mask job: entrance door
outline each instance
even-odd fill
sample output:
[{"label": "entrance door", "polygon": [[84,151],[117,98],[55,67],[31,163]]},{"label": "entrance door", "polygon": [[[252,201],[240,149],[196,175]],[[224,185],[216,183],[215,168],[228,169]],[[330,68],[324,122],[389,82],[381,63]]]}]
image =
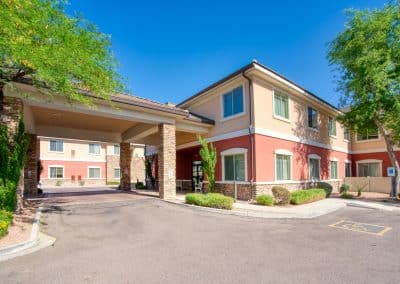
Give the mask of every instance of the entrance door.
[{"label": "entrance door", "polygon": [[203,173],[202,162],[200,161],[193,161],[192,164],[192,190],[195,191],[196,186],[201,182],[203,181]]}]

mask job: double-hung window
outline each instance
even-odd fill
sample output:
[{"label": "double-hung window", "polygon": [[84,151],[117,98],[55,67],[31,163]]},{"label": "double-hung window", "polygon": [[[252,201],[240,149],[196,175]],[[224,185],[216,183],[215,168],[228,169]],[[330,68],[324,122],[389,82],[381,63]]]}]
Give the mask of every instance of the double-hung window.
[{"label": "double-hung window", "polygon": [[98,144],[90,143],[89,146],[89,154],[100,155],[100,151],[101,147],[100,144]]},{"label": "double-hung window", "polygon": [[351,162],[345,162],[345,177],[351,177]]},{"label": "double-hung window", "polygon": [[332,160],[330,162],[330,178],[333,179],[338,179],[338,163],[339,162]]},{"label": "double-hung window", "polygon": [[232,116],[240,114],[244,112],[244,100],[243,87],[241,86],[237,88],[236,88],[229,92],[224,94],[223,97],[223,118],[228,118]]},{"label": "double-hung window", "polygon": [[336,121],[333,117],[329,117],[328,120],[328,127],[329,135],[331,136],[335,136],[337,135],[336,126]]},{"label": "double-hung window", "polygon": [[275,116],[286,119],[287,121],[289,118],[289,100],[288,96],[276,90],[274,90],[274,112]]},{"label": "double-hung window", "polygon": [[51,152],[61,152],[65,151],[63,149],[63,141],[61,140],[50,140],[50,144],[49,149]]},{"label": "double-hung window", "polygon": [[351,136],[350,138],[350,132],[348,128],[346,126],[344,129],[344,138],[346,141],[350,141]]},{"label": "double-hung window", "polygon": [[120,145],[114,145],[114,155],[118,155],[119,157],[120,153]]},{"label": "double-hung window", "polygon": [[98,167],[89,167],[89,171],[88,176],[90,178],[100,178],[101,176],[100,172],[100,168]]},{"label": "double-hung window", "polygon": [[320,158],[309,157],[309,176],[311,180],[319,180],[320,178]]},{"label": "double-hung window", "polygon": [[59,166],[50,166],[49,169],[49,177],[52,178],[63,178],[64,176],[64,168]]},{"label": "double-hung window", "polygon": [[224,180],[227,181],[245,181],[245,154],[237,154],[233,155],[225,155],[223,156],[224,162]]},{"label": "double-hung window", "polygon": [[307,108],[308,116],[308,127],[314,129],[318,129],[318,111],[311,107],[309,107]]},{"label": "double-hung window", "polygon": [[114,168],[114,178],[120,178],[120,168]]},{"label": "double-hung window", "polygon": [[280,154],[276,154],[275,158],[276,168],[276,180],[290,180],[291,178],[291,157],[290,155]]},{"label": "double-hung window", "polygon": [[363,133],[358,133],[357,136],[357,140],[360,141],[370,140],[374,140],[379,138],[378,130],[376,129],[369,129],[371,130],[367,130]]}]

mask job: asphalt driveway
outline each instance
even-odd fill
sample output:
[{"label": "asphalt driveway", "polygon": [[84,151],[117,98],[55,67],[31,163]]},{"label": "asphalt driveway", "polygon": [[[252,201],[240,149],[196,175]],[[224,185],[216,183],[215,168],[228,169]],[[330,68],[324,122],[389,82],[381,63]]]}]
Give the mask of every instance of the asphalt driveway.
[{"label": "asphalt driveway", "polygon": [[[183,207],[152,198],[138,200],[69,206],[52,208],[44,214],[42,227],[43,231],[57,238],[55,245],[35,253],[0,263],[0,283],[213,283],[398,283],[400,276],[400,229],[399,214],[360,208],[348,208],[313,220],[285,220],[255,219],[211,213]],[[381,236],[328,227],[332,224],[344,219],[393,227],[390,231]]]}]

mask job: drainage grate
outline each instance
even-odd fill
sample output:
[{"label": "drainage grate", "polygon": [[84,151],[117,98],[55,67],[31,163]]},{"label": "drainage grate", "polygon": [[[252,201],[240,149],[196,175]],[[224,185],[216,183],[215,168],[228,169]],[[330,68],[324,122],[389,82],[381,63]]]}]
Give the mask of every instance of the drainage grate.
[{"label": "drainage grate", "polygon": [[382,236],[382,235],[392,229],[391,228],[391,227],[382,226],[378,225],[363,223],[356,222],[347,220],[343,220],[331,225],[328,226],[332,227],[348,230],[359,232],[376,235]]}]

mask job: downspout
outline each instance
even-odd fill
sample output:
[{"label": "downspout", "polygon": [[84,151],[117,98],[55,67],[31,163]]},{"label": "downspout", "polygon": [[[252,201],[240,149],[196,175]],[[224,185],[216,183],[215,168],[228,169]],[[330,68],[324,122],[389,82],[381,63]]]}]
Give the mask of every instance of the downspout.
[{"label": "downspout", "polygon": [[249,88],[249,125],[248,129],[249,133],[251,150],[251,172],[250,189],[251,191],[250,196],[251,194],[251,199],[255,198],[255,196],[253,196],[254,182],[254,137],[252,132],[253,126],[253,93],[252,80],[245,74],[244,70],[241,75],[248,80]]}]

